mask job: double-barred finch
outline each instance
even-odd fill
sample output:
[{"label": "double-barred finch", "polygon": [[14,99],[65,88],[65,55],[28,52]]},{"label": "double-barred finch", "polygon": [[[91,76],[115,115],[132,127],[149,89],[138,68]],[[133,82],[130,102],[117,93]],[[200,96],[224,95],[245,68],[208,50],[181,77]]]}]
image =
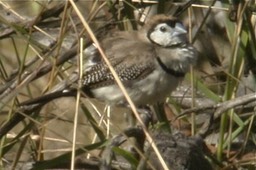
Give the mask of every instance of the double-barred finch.
[{"label": "double-barred finch", "polygon": [[[134,104],[138,106],[155,103],[164,100],[178,85],[188,70],[191,64],[195,64],[197,57],[197,52],[195,48],[189,44],[187,37],[187,32],[181,23],[174,17],[163,15],[156,15],[139,31],[134,31],[130,32],[126,31],[115,32],[109,35],[101,41],[101,46],[105,52],[108,58],[126,89]],[[127,104],[126,100],[122,92],[115,82],[114,78],[108,67],[102,59],[96,47],[92,46],[85,51],[87,58],[83,80],[83,86],[82,90],[86,95],[100,100],[112,105],[123,105]],[[76,89],[68,87],[67,89],[51,93],[41,97],[22,103],[25,104],[33,104],[44,101],[48,101],[63,96],[75,95]]]}]

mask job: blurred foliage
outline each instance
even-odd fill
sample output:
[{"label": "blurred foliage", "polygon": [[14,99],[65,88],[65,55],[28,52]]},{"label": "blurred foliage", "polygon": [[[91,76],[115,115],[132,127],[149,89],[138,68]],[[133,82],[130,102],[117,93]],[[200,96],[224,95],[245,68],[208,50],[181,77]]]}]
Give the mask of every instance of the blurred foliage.
[{"label": "blurred foliage", "polygon": [[[77,1],[76,4],[79,9],[99,40],[110,31],[123,30],[137,30],[155,14],[164,13],[168,15],[173,15],[177,14],[189,31],[190,40],[200,53],[198,64],[193,73],[188,74],[185,81],[170,97],[164,109],[159,105],[154,107],[157,117],[161,119],[152,128],[164,125],[183,132],[193,129],[197,133],[205,122],[214,117],[219,104],[250,94],[256,93],[256,28],[255,1],[192,1],[186,9],[185,1],[151,0],[97,1]],[[6,124],[19,109],[19,103],[46,93],[54,89],[55,85],[68,79],[76,69],[79,62],[76,58],[79,50],[79,39],[84,38],[86,48],[92,41],[70,3],[66,1],[44,1],[0,1],[0,8],[0,121],[2,125]],[[129,114],[129,109],[117,108],[106,109],[105,105],[93,100],[83,99],[79,100],[79,117],[78,122],[74,122],[75,105],[76,99],[59,99],[44,106],[34,109],[31,115],[1,137],[0,149],[1,166],[13,169],[31,167],[31,163],[36,162],[33,169],[42,169],[56,167],[61,164],[71,167],[72,143],[74,123],[78,123],[76,143],[76,164],[84,164],[88,166],[96,166],[104,148],[108,145],[107,140],[118,134],[122,134],[124,129],[128,126],[124,112]],[[247,103],[242,103],[228,110],[215,117],[205,139],[211,154],[208,156],[215,169],[254,169],[256,161],[255,157],[256,151],[255,101]],[[135,169],[138,163],[134,156],[122,148],[113,147],[114,152],[128,162]],[[191,113],[196,117],[192,120],[190,115],[186,115],[178,120],[174,118],[189,107],[198,108],[206,106],[210,108],[197,113]],[[184,130],[183,126],[190,127]],[[84,163],[84,159],[90,161]]]}]

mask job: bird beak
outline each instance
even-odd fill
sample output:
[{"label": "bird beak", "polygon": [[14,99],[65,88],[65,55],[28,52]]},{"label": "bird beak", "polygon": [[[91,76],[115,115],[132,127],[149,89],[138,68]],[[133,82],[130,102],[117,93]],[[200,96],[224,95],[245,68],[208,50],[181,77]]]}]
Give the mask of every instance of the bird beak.
[{"label": "bird beak", "polygon": [[173,34],[175,36],[183,34],[187,34],[187,32],[184,26],[180,23],[176,23]]}]

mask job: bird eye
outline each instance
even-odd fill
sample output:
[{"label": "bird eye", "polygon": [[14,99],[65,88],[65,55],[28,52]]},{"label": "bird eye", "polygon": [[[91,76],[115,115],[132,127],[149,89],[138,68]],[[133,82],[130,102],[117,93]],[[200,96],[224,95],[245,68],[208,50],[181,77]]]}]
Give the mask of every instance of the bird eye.
[{"label": "bird eye", "polygon": [[160,29],[161,32],[166,32],[166,28],[163,26],[161,26]]}]

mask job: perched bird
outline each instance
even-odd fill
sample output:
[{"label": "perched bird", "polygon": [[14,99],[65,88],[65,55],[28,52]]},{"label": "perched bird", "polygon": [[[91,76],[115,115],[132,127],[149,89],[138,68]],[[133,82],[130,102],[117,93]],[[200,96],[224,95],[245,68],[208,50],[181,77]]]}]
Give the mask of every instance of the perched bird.
[{"label": "perched bird", "polygon": [[[178,86],[179,82],[183,79],[191,64],[195,64],[197,59],[197,50],[188,42],[186,29],[183,26],[175,17],[163,15],[156,15],[138,31],[121,31],[112,33],[106,36],[101,42],[101,46],[105,52],[108,58],[126,89],[129,95],[136,106],[151,104],[162,101]],[[96,47],[92,45],[85,50],[85,54],[88,58],[85,65],[84,76],[82,81],[83,85],[82,90],[86,95],[100,100],[112,105],[123,105],[127,104],[125,97],[115,82],[114,78],[108,67],[102,59]],[[63,96],[74,95],[77,89],[68,87],[64,90],[56,91],[41,97],[22,103],[22,105],[34,104],[43,101],[48,101]]]},{"label": "perched bird", "polygon": [[[163,15],[156,15],[144,25],[142,29],[138,31],[127,32],[125,31],[115,32],[106,36],[101,42],[101,46],[104,50],[110,62],[114,68],[125,87],[129,95],[136,106],[142,106],[147,104],[151,104],[163,101],[178,85],[188,71],[191,64],[195,64],[197,59],[197,51],[188,41],[187,36],[187,32],[181,23],[175,17]],[[112,105],[126,105],[127,103],[123,94],[115,82],[114,78],[109,69],[101,57],[96,47],[92,45],[84,51],[87,57],[82,84],[82,90],[85,95],[89,97],[93,97]],[[35,110],[39,109],[47,103],[57,98],[67,96],[75,96],[77,92],[77,87],[74,87],[78,79],[78,74],[73,74],[70,79],[65,81],[67,83],[60,83],[60,88],[56,88],[51,92],[42,96],[21,103],[17,113],[0,128],[0,139],[11,129],[17,124],[25,118],[24,114],[31,115]]]}]

